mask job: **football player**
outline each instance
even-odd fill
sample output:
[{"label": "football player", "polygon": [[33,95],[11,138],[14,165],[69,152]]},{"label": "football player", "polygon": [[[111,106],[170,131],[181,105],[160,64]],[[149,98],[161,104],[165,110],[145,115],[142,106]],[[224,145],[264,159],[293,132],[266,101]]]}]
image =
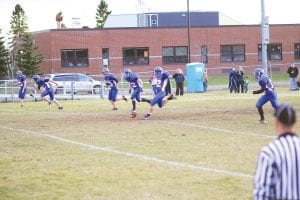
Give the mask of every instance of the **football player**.
[{"label": "football player", "polygon": [[257,68],[254,72],[254,76],[258,83],[261,88],[259,90],[253,91],[253,94],[258,94],[263,93],[265,94],[261,96],[257,102],[256,107],[258,110],[260,117],[260,118],[259,122],[265,125],[266,121],[264,116],[263,105],[269,101],[274,109],[277,110],[279,106],[279,101],[278,103],[277,95],[275,91],[272,83],[270,79],[267,75],[264,74],[264,70],[260,68]]},{"label": "football player", "polygon": [[169,72],[163,70],[163,68],[158,66],[159,67],[155,67],[154,72],[155,72],[155,76],[157,79],[157,83],[156,87],[157,89],[157,93],[154,97],[150,102],[150,108],[148,112],[144,117],[145,120],[151,119],[150,118],[156,104],[161,108],[170,100],[173,100],[177,98],[172,95],[172,94],[169,96],[165,98],[166,94],[165,91],[169,78],[170,75]]},{"label": "football player", "polygon": [[112,109],[114,110],[118,110],[117,106],[116,108],[115,102],[119,100],[123,100],[127,102],[127,98],[125,96],[119,97],[118,96],[118,88],[117,86],[118,80],[115,76],[114,74],[110,73],[108,69],[106,67],[103,71],[104,79],[105,83],[105,87],[110,88],[109,91],[108,99],[111,103],[113,108]]},{"label": "football player", "polygon": [[129,93],[131,94],[132,108],[131,114],[131,118],[135,118],[137,116],[136,107],[136,101],[141,102],[146,102],[150,103],[150,100],[144,99],[146,98],[141,98],[140,94],[143,90],[143,85],[142,81],[138,76],[137,74],[133,73],[130,69],[126,69],[124,72],[124,77],[127,82],[128,82],[129,86]]},{"label": "football player", "polygon": [[[27,90],[27,83],[26,76],[21,72],[23,71],[18,70],[16,73],[16,75],[18,82],[20,86],[18,97],[19,97],[21,103],[21,107],[23,107],[24,103],[24,100],[26,96]],[[30,92],[30,96],[35,97],[31,94]]]},{"label": "football player", "polygon": [[[52,85],[49,83],[53,83],[57,86],[59,85],[55,82],[48,79],[43,79],[38,75],[34,75],[33,78],[36,84],[35,89],[41,90],[41,96],[44,100],[48,102],[49,106],[49,109],[52,105],[52,101],[53,102],[57,105],[59,110],[62,110],[63,108],[59,102],[54,98],[54,91]],[[47,98],[48,95],[50,99]],[[40,89],[43,88],[43,90]]]}]

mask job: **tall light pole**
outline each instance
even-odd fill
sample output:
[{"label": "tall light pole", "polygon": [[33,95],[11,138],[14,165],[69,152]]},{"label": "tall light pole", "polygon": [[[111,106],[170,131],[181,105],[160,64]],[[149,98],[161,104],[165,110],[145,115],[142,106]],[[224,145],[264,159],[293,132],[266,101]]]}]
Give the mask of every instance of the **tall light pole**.
[{"label": "tall light pole", "polygon": [[191,51],[190,45],[191,41],[190,43],[190,13],[189,4],[189,0],[187,0],[187,24],[188,28],[187,26],[188,32],[188,63],[192,62],[191,61],[191,56],[190,49]]},{"label": "tall light pole", "polygon": [[267,46],[269,43],[269,20],[267,16],[265,16],[265,11],[264,0],[261,0],[261,32],[262,38],[261,51],[262,49],[261,56],[262,56],[261,60],[262,64],[262,68],[263,68],[265,73],[267,73],[267,65],[268,61],[267,54]]}]

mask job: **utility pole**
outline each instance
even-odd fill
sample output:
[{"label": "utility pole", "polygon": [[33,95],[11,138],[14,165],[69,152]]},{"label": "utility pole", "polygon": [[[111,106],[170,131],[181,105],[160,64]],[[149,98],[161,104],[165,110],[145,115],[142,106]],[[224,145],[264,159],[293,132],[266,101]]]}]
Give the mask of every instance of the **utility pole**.
[{"label": "utility pole", "polygon": [[262,69],[264,69],[264,73],[267,74],[268,70],[267,66],[268,62],[267,51],[267,46],[269,43],[269,20],[268,16],[265,16],[265,9],[264,0],[261,0],[261,32],[262,38],[261,51],[262,49],[261,55]]},{"label": "utility pole", "polygon": [[191,51],[190,44],[191,44],[190,39],[190,13],[189,4],[189,0],[187,0],[187,17],[188,33],[188,63],[192,62],[191,61],[191,56],[190,49]]}]

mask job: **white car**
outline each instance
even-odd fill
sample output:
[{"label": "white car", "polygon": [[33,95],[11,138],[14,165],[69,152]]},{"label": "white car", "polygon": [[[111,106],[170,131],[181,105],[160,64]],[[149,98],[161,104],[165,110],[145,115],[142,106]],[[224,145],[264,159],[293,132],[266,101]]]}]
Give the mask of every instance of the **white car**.
[{"label": "white car", "polygon": [[71,86],[73,81],[74,89],[74,93],[85,92],[96,94],[99,94],[101,90],[101,84],[103,84],[99,81],[97,81],[88,76],[84,74],[78,73],[61,73],[57,74],[49,74],[45,76],[50,78],[49,79],[57,83],[58,85],[56,89],[55,93],[62,94],[71,92],[72,90]]}]

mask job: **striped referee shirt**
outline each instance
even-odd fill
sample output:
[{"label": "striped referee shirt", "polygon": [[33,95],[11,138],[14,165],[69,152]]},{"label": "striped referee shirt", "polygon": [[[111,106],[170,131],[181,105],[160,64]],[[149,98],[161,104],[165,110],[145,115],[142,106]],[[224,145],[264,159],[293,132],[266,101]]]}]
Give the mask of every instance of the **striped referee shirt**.
[{"label": "striped referee shirt", "polygon": [[291,133],[286,133],[281,135],[267,146],[263,147],[258,158],[257,162],[257,166],[254,184],[253,199],[257,200],[264,199],[273,199],[296,200],[300,200],[300,140],[295,134]]}]

